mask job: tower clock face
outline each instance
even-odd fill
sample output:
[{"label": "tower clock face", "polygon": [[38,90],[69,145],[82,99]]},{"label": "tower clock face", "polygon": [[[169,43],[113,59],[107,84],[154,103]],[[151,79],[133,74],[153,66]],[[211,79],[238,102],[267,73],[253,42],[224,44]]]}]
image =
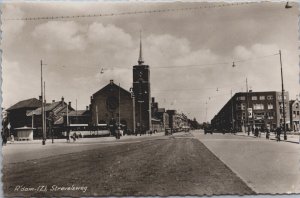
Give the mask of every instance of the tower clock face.
[{"label": "tower clock face", "polygon": [[107,96],[106,103],[108,111],[115,111],[118,107],[118,99],[114,96],[109,96],[108,98]]}]

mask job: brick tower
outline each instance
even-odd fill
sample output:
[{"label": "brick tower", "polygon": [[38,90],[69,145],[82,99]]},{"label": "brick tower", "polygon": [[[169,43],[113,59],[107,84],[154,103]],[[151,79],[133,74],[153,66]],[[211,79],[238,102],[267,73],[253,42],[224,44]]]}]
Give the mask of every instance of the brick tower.
[{"label": "brick tower", "polygon": [[140,48],[138,61],[138,65],[133,66],[133,91],[135,98],[135,110],[136,124],[136,128],[138,132],[144,132],[150,130],[151,126],[151,100],[150,79],[150,72],[149,65],[145,65],[143,60],[142,53],[142,47],[141,34],[140,37]]}]

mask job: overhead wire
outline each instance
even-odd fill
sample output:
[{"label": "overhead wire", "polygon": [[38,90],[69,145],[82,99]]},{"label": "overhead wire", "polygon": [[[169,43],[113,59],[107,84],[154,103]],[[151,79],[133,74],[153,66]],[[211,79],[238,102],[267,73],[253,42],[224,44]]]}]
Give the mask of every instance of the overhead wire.
[{"label": "overhead wire", "polygon": [[239,2],[235,3],[225,3],[214,5],[195,6],[193,7],[179,8],[159,9],[154,10],[134,11],[114,13],[107,13],[89,14],[75,15],[55,16],[47,16],[31,17],[11,18],[2,18],[2,20],[7,21],[27,21],[48,20],[64,20],[86,18],[110,17],[119,16],[147,14],[153,14],[170,12],[189,11],[194,10],[209,9],[225,7],[239,6],[257,3],[258,2]]}]

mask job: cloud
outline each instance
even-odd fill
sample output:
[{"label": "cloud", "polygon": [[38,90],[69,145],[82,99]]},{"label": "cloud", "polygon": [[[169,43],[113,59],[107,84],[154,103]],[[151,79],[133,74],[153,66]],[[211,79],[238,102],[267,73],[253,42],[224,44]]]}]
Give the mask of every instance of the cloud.
[{"label": "cloud", "polygon": [[133,43],[132,42],[132,37],[122,29],[110,24],[108,25],[104,25],[100,23],[96,22],[95,22],[90,25],[89,25],[87,33],[86,33],[90,43],[91,43],[105,49],[105,50],[116,49],[120,48],[124,51],[124,48],[131,48]]},{"label": "cloud", "polygon": [[[25,21],[19,20],[12,20],[10,21],[6,21],[2,23],[3,41],[3,45],[7,45],[8,46],[13,42],[17,40],[18,38],[19,33],[21,33],[25,24]],[[24,16],[24,13],[19,6],[16,5],[18,4],[3,4],[2,19],[21,18]]]},{"label": "cloud", "polygon": [[77,50],[81,51],[85,50],[86,44],[86,43],[83,36],[82,37],[81,29],[84,29],[79,24],[73,21],[50,21],[36,26],[32,33],[32,35],[35,39],[40,40],[42,44],[45,49],[50,51],[57,50],[55,51],[68,50]]},{"label": "cloud", "polygon": [[40,89],[38,81],[38,77],[33,74],[30,72],[25,75],[20,63],[15,61],[11,62],[12,61],[8,61],[4,58],[3,60],[2,58],[2,76],[3,80],[2,84],[3,102],[3,107],[7,108],[17,102],[26,99],[34,97],[38,98],[39,91]]}]

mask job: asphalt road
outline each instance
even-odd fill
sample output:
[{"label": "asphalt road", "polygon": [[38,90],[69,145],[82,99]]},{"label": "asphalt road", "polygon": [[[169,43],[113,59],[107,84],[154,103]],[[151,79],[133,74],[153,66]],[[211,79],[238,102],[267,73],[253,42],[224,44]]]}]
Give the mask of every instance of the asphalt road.
[{"label": "asphalt road", "polygon": [[250,137],[246,136],[242,133],[237,135],[214,133],[213,135],[209,134],[205,135],[200,131],[192,133],[196,137],[211,151],[252,188],[255,192],[260,194],[293,193],[300,193],[300,144],[298,144],[298,137],[288,137],[288,142],[280,141],[282,142],[277,142],[272,138],[274,140],[268,140],[263,136],[259,138]]},{"label": "asphalt road", "polygon": [[[138,142],[134,138],[122,143],[114,141],[106,144],[88,143],[80,145],[72,145],[75,149],[68,152],[60,152],[54,147],[47,152],[52,154],[42,158],[37,148],[30,151],[37,153],[37,158],[32,157],[28,160],[21,160],[17,162],[5,163],[3,169],[3,187],[5,196],[109,196],[118,195],[127,196],[158,195],[158,196],[181,195],[204,195],[237,194],[255,194],[253,190],[246,185],[243,181],[197,139],[189,133],[182,133],[174,136],[160,137],[140,138]],[[13,152],[5,155],[13,156]],[[61,149],[67,147],[61,145]]]}]

